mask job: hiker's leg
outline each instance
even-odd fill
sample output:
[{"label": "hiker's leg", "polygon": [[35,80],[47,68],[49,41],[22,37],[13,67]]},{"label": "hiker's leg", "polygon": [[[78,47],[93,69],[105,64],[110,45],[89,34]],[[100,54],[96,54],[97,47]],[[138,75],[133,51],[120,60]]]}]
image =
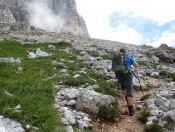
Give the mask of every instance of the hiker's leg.
[{"label": "hiker's leg", "polygon": [[127,96],[128,106],[132,106],[133,104],[133,97],[131,97]]},{"label": "hiker's leg", "polygon": [[126,99],[128,103],[128,106],[133,105],[133,96],[132,85],[132,81],[133,77],[132,74],[128,74],[126,77],[125,83],[126,93]]},{"label": "hiker's leg", "polygon": [[122,90],[122,92],[124,96],[127,103],[128,106],[127,92],[126,90]]},{"label": "hiker's leg", "polygon": [[127,104],[128,104],[127,97],[127,92],[124,85],[121,85],[122,94],[123,94],[126,100]]},{"label": "hiker's leg", "polygon": [[125,97],[127,104],[128,106],[127,93],[127,92],[125,88],[124,79],[122,79],[122,81],[120,83],[121,88],[123,96]]},{"label": "hiker's leg", "polygon": [[133,105],[133,94],[132,81],[133,77],[132,74],[130,74],[126,76],[125,86],[126,90],[126,94],[128,102],[128,105]]},{"label": "hiker's leg", "polygon": [[127,93],[125,87],[125,83],[124,85],[125,81],[124,77],[122,77],[118,76],[117,79],[119,83],[120,87],[121,91],[122,89],[122,93],[125,97]]},{"label": "hiker's leg", "polygon": [[127,91],[126,98],[128,102],[128,107],[129,115],[132,116],[134,116],[132,115],[136,112],[134,112],[133,103],[133,93],[132,89],[133,91],[132,86],[132,82],[133,76],[131,75],[127,75],[125,84],[126,90]]},{"label": "hiker's leg", "polygon": [[125,97],[127,95],[127,91],[122,89],[122,92]]}]

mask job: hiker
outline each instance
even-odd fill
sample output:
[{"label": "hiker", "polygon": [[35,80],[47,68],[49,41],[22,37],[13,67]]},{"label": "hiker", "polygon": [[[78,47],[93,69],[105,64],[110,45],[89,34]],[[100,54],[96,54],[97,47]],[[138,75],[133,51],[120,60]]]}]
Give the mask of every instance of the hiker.
[{"label": "hiker", "polygon": [[118,81],[121,87],[122,92],[125,97],[128,107],[129,116],[133,116],[135,113],[133,106],[133,94],[132,90],[133,90],[132,86],[133,76],[130,69],[132,64],[135,68],[139,68],[138,62],[137,64],[135,60],[132,56],[126,54],[126,50],[123,48],[121,48],[118,54],[116,53],[113,58],[112,63],[112,70],[114,71],[116,78]]}]

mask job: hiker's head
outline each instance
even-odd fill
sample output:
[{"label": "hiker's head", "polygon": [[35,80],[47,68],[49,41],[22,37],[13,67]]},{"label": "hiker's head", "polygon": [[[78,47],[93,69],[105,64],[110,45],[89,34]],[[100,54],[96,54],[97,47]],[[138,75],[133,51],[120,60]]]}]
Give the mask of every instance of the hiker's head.
[{"label": "hiker's head", "polygon": [[123,48],[121,48],[120,51],[120,53],[122,53],[126,54],[126,50]]}]

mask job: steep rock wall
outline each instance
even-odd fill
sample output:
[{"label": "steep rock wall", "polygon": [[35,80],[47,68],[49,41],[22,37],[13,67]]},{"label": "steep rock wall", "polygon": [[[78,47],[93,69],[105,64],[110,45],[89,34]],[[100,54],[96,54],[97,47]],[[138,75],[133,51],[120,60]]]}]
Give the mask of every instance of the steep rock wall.
[{"label": "steep rock wall", "polygon": [[[28,9],[28,5],[31,1],[32,2],[37,0],[0,0],[0,29],[3,30],[7,30],[20,31],[18,30],[30,31],[33,24],[30,20],[31,20],[31,13]],[[70,33],[76,35],[84,36],[89,37],[89,36],[85,22],[83,18],[78,14],[75,0],[45,0],[45,1],[49,9],[56,15],[60,16],[64,21],[64,26],[61,27],[61,32],[64,33]],[[38,0],[38,1],[42,2],[42,0]]]}]

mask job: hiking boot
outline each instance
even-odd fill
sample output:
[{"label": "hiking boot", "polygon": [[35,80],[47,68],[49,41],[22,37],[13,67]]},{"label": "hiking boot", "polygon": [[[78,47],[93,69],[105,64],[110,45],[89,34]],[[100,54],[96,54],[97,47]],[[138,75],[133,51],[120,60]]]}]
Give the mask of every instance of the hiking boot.
[{"label": "hiking boot", "polygon": [[128,108],[129,116],[133,116],[135,113],[133,106],[128,106]]}]

